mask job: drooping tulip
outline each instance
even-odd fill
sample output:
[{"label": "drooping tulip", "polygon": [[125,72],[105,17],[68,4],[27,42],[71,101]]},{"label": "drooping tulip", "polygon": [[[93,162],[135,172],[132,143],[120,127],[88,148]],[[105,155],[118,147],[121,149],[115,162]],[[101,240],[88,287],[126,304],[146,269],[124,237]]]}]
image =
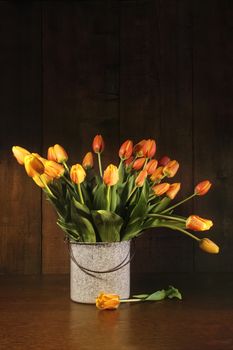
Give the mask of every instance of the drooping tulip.
[{"label": "drooping tulip", "polygon": [[22,165],[24,164],[24,160],[25,156],[29,155],[30,153],[29,151],[22,147],[18,146],[13,146],[12,149],[13,154],[19,164]]},{"label": "drooping tulip", "polygon": [[174,177],[177,172],[179,168],[179,163],[175,160],[171,160],[171,162],[170,160],[164,168],[163,167],[163,172],[165,176],[170,177],[168,178]]},{"label": "drooping tulip", "polygon": [[158,161],[155,159],[151,159],[147,164],[145,168],[147,171],[148,175],[152,175],[155,171],[157,167]]},{"label": "drooping tulip", "polygon": [[93,140],[92,147],[93,147],[93,151],[96,153],[102,153],[104,149],[104,141],[102,135],[96,135]]},{"label": "drooping tulip", "polygon": [[163,167],[167,165],[171,159],[167,156],[166,155],[164,156],[163,157],[159,159],[158,164],[158,166],[163,166]]},{"label": "drooping tulip", "polygon": [[151,176],[150,178],[152,182],[160,181],[164,176],[163,171],[163,167],[158,167]]},{"label": "drooping tulip", "polygon": [[148,174],[146,170],[144,170],[140,171],[140,172],[135,180],[135,185],[138,187],[142,187],[144,184]]},{"label": "drooping tulip", "polygon": [[44,168],[45,168],[44,172],[50,177],[55,178],[59,178],[64,174],[65,170],[64,166],[56,162],[51,160],[47,160],[45,163]]},{"label": "drooping tulip", "polygon": [[131,157],[133,150],[133,142],[130,140],[126,140],[121,146],[119,150],[119,157],[123,160],[125,160]]},{"label": "drooping tulip", "polygon": [[166,196],[170,198],[172,200],[173,200],[179,191],[181,186],[181,183],[174,183],[172,184],[171,184],[167,192],[166,191]]},{"label": "drooping tulip", "polygon": [[45,186],[47,185],[53,181],[53,178],[44,173],[43,174],[34,176],[33,179],[33,180],[39,187],[43,188],[47,187]]},{"label": "drooping tulip", "polygon": [[208,253],[214,254],[218,254],[219,252],[219,248],[214,242],[207,238],[204,238],[199,241],[199,247],[204,251]]},{"label": "drooping tulip", "polygon": [[76,164],[72,166],[70,172],[70,177],[73,182],[77,184],[81,184],[85,179],[86,175],[86,173],[84,169],[81,164]]},{"label": "drooping tulip", "polygon": [[168,183],[160,183],[162,184],[158,184],[152,187],[152,189],[154,193],[156,196],[160,196],[167,192],[170,186],[170,184]]},{"label": "drooping tulip", "polygon": [[44,166],[43,164],[38,158],[31,154],[27,155],[26,155],[24,159],[24,163],[25,169],[28,175],[28,176],[33,177],[39,174],[40,175],[44,173]]},{"label": "drooping tulip", "polygon": [[84,157],[82,163],[83,168],[86,170],[93,168],[94,161],[93,160],[93,156],[92,152],[88,152]]},{"label": "drooping tulip", "polygon": [[115,165],[111,164],[109,165],[108,165],[104,172],[103,178],[103,182],[108,186],[112,186],[116,184],[118,182],[119,178],[118,168]]},{"label": "drooping tulip", "polygon": [[100,293],[96,299],[96,307],[101,310],[112,310],[117,309],[120,303],[120,299],[119,295],[113,294]]},{"label": "drooping tulip", "polygon": [[143,157],[143,158],[136,159],[133,164],[133,169],[135,170],[139,170],[143,168],[141,167],[143,167],[146,160],[147,159]]},{"label": "drooping tulip", "polygon": [[196,185],[195,190],[195,194],[201,196],[206,194],[209,190],[212,184],[211,184],[209,180],[205,180],[201,182]]},{"label": "drooping tulip", "polygon": [[133,154],[137,157],[142,157],[144,156],[143,151],[143,149],[142,151],[144,145],[146,141],[144,138],[143,140],[142,140],[134,146],[133,150]]},{"label": "drooping tulip", "polygon": [[156,145],[155,140],[149,139],[147,139],[142,148],[143,156],[147,158],[151,158],[155,155],[156,149]]},{"label": "drooping tulip", "polygon": [[201,216],[194,215],[192,215],[188,217],[186,221],[186,228],[195,231],[204,231],[208,230],[213,226],[213,222],[210,220],[199,217]]},{"label": "drooping tulip", "polygon": [[67,153],[63,147],[58,144],[55,144],[55,145],[48,148],[48,151],[47,156],[48,160],[51,160],[60,163],[62,163],[68,160],[68,156]]}]

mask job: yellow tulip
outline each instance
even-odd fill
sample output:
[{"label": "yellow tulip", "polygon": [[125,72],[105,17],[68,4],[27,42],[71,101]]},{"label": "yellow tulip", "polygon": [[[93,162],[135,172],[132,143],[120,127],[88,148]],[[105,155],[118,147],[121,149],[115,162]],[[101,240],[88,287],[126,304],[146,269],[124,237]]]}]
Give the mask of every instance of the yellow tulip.
[{"label": "yellow tulip", "polygon": [[112,186],[116,184],[118,182],[119,178],[118,169],[115,165],[111,164],[105,169],[103,177],[103,182],[108,186]]},{"label": "yellow tulip", "polygon": [[47,187],[45,186],[47,185],[53,181],[53,178],[44,173],[45,174],[39,175],[37,175],[33,177],[33,180],[39,187],[43,188]]},{"label": "yellow tulip", "polygon": [[38,158],[31,154],[30,154],[26,156],[25,156],[24,160],[24,164],[26,172],[27,172],[28,176],[33,177],[39,174],[40,175],[44,173],[44,166],[43,164]]},{"label": "yellow tulip", "polygon": [[54,144],[56,145],[49,147],[47,156],[48,160],[51,160],[60,163],[62,163],[68,160],[68,156],[64,148],[58,144]]},{"label": "yellow tulip", "polygon": [[24,164],[24,160],[25,156],[30,155],[30,152],[24,148],[23,148],[19,146],[13,146],[12,149],[13,154],[19,164],[22,165]]},{"label": "yellow tulip", "polygon": [[54,178],[59,178],[64,174],[65,170],[64,166],[56,162],[51,160],[47,160],[45,163],[45,171],[44,171],[49,177]]},{"label": "yellow tulip", "polygon": [[98,297],[96,299],[96,307],[101,310],[112,310],[117,309],[120,303],[120,299],[119,295],[113,294],[100,293]]},{"label": "yellow tulip", "polygon": [[83,159],[82,164],[83,168],[86,170],[93,168],[93,156],[92,152],[88,152]]},{"label": "yellow tulip", "polygon": [[86,175],[86,173],[84,169],[81,164],[76,164],[71,167],[70,173],[70,177],[73,182],[77,184],[81,184],[85,179]]},{"label": "yellow tulip", "polygon": [[207,238],[204,238],[199,241],[199,247],[203,250],[208,253],[216,254],[219,253],[219,247],[213,242],[211,240]]}]

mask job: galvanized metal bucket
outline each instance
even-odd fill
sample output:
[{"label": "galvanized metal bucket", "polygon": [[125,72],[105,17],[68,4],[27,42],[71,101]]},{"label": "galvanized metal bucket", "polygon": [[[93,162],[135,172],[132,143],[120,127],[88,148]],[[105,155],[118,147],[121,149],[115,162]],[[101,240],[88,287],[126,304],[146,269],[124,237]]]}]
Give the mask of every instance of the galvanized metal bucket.
[{"label": "galvanized metal bucket", "polygon": [[99,294],[101,292],[117,294],[122,298],[129,298],[130,292],[130,261],[132,257],[130,257],[130,241],[125,241],[121,242],[107,243],[102,242],[94,243],[69,242],[70,260],[70,296],[73,301],[81,303],[95,303],[96,298]]}]

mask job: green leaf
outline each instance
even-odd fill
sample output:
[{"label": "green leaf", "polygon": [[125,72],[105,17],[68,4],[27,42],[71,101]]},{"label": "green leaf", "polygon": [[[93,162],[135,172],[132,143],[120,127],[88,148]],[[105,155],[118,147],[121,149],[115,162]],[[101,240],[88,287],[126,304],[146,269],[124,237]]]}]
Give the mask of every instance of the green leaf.
[{"label": "green leaf", "polygon": [[106,185],[102,183],[103,184],[98,185],[94,193],[94,198],[93,205],[94,209],[99,210],[106,210],[107,208],[107,189]]},{"label": "green leaf", "polygon": [[169,204],[171,201],[172,200],[168,197],[164,197],[160,202],[153,210],[151,213],[158,213],[166,209]]},{"label": "green leaf", "polygon": [[118,215],[116,213],[104,210],[99,210],[95,211],[92,211],[92,215],[95,226],[96,226],[101,239],[104,242],[116,242],[120,241],[120,234],[121,228],[123,224],[123,219]]},{"label": "green leaf", "polygon": [[170,285],[168,290],[166,290],[166,296],[171,299],[174,298],[179,298],[177,299],[182,300],[182,296],[178,289],[174,288],[176,287],[171,286]]},{"label": "green leaf", "polygon": [[78,213],[82,216],[87,217],[85,218],[89,218],[91,217],[91,213],[89,209],[86,205],[81,203],[78,201],[73,197],[73,201],[74,205],[77,209]]},{"label": "green leaf", "polygon": [[75,225],[71,223],[65,223],[62,219],[58,219],[57,224],[69,237],[76,241],[82,241],[82,238]]},{"label": "green leaf", "polygon": [[149,294],[140,294],[138,295],[134,295],[131,297],[135,298],[140,299],[144,299],[149,296],[147,295]]},{"label": "green leaf", "polygon": [[159,290],[154,293],[151,294],[144,300],[149,301],[157,301],[165,299],[166,295],[166,293],[164,289],[160,290]]},{"label": "green leaf", "polygon": [[92,224],[87,218],[79,216],[77,220],[78,230],[82,233],[83,241],[86,242],[90,242],[95,243],[96,241],[96,236],[95,231]]}]

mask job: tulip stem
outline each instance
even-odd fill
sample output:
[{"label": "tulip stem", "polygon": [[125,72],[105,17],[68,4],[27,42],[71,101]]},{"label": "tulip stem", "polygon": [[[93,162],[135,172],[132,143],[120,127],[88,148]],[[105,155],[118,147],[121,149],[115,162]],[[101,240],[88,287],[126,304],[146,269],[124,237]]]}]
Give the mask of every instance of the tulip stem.
[{"label": "tulip stem", "polygon": [[127,199],[126,204],[128,202],[134,193],[135,191],[138,187],[136,185],[131,192],[128,198]]},{"label": "tulip stem", "polygon": [[138,302],[144,300],[142,299],[120,299],[121,304],[122,303],[131,302]]},{"label": "tulip stem", "polygon": [[195,196],[197,195],[195,193],[185,199],[170,207],[161,212],[161,214],[165,213],[171,210],[172,209],[173,209],[178,206],[182,204]]},{"label": "tulip stem", "polygon": [[183,222],[183,223],[187,221],[184,219],[171,216],[158,214],[149,214],[146,216],[151,217],[155,217],[167,219],[173,220],[181,222]]},{"label": "tulip stem", "polygon": [[62,163],[68,173],[69,173],[69,168],[64,160]]},{"label": "tulip stem", "polygon": [[100,176],[102,177],[103,174],[102,171],[101,156],[100,152],[97,153],[98,157],[98,161]]},{"label": "tulip stem", "polygon": [[110,211],[111,199],[111,186],[107,186],[107,210]]},{"label": "tulip stem", "polygon": [[144,171],[145,169],[149,159],[147,158],[146,158],[143,168]]},{"label": "tulip stem", "polygon": [[39,177],[44,186],[44,187],[51,197],[56,199],[56,198],[46,183],[40,175],[39,176]]},{"label": "tulip stem", "polygon": [[189,232],[183,229],[173,225],[166,224],[163,224],[155,226],[158,227],[163,227],[170,228],[170,229],[179,231],[198,241],[199,241],[201,240],[197,237],[193,235]]},{"label": "tulip stem", "polygon": [[83,197],[80,183],[78,183],[78,190],[80,198],[82,204],[84,204],[84,200]]}]

